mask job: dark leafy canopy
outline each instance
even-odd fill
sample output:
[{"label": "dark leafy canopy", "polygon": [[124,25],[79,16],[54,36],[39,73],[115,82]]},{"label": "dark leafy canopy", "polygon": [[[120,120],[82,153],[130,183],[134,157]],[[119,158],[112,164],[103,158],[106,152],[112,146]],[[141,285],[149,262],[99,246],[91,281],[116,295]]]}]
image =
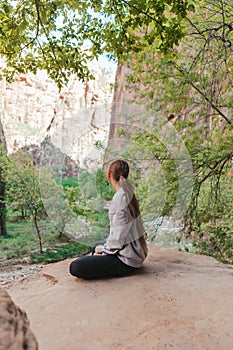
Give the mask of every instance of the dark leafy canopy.
[{"label": "dark leafy canopy", "polygon": [[55,0],[51,1],[43,0],[2,0],[0,6],[0,56],[5,57],[8,69],[2,69],[1,75],[11,80],[15,73],[23,73],[28,70],[35,73],[37,69],[46,69],[50,77],[56,81],[59,87],[66,82],[70,74],[75,73],[81,79],[88,77],[89,72],[86,66],[87,61],[105,52],[111,57],[120,58],[130,50],[137,51],[146,44],[151,44],[156,37],[159,50],[167,51],[182,38],[183,32],[182,22],[188,11],[194,9],[194,1],[178,0],[89,0],[82,1],[72,0]]}]

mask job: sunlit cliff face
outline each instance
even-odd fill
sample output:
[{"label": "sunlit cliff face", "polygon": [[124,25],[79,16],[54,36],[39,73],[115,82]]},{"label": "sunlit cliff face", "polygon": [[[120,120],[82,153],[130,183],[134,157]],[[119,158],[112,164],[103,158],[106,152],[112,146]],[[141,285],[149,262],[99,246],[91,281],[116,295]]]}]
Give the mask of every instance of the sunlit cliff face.
[{"label": "sunlit cliff face", "polygon": [[[39,71],[36,75],[30,74],[17,76],[13,83],[8,83],[4,80],[0,81],[0,110],[8,151],[13,152],[20,148],[33,144],[38,145],[48,136],[53,144],[79,163],[82,162],[82,156],[92,154],[93,144],[100,142],[107,142],[111,110],[110,108],[113,96],[113,85],[115,77],[114,70],[107,70],[102,61],[89,64],[90,68],[95,80],[83,82],[78,81],[75,76],[71,77],[69,84],[59,92],[54,82],[47,76],[45,72]],[[97,111],[102,110],[104,105],[104,113]]]}]

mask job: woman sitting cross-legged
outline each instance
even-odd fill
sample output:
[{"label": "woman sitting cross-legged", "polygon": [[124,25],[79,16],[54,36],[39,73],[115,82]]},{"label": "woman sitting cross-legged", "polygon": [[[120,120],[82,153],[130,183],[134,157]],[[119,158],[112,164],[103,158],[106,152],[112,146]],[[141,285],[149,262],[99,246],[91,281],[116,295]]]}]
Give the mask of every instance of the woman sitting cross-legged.
[{"label": "woman sitting cross-legged", "polygon": [[106,175],[108,182],[112,185],[115,192],[109,209],[110,231],[109,236],[103,244],[96,244],[93,249],[92,255],[80,257],[72,262],[70,266],[70,272],[73,276],[86,279],[94,279],[108,277],[124,276],[137,271],[142,265],[148,253],[146,241],[146,235],[140,213],[139,205],[134,193],[133,188],[128,179],[129,169],[128,163],[122,160],[116,160],[111,163]]}]

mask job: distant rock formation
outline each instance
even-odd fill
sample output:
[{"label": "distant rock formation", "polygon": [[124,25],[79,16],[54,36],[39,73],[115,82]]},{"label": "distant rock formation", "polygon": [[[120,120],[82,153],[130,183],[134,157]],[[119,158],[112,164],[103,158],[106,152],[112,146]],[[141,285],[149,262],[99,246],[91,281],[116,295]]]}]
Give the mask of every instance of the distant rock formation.
[{"label": "distant rock formation", "polygon": [[38,145],[48,137],[57,149],[58,148],[78,163],[87,165],[87,158],[92,156],[94,159],[99,156],[94,151],[96,142],[101,142],[106,145],[108,136],[111,112],[111,107],[113,92],[113,85],[115,77],[115,72],[108,71],[97,62],[93,62],[89,64],[91,72],[96,79],[84,82],[79,81],[76,76],[72,76],[67,86],[60,91],[55,84],[47,75],[44,71],[40,71],[35,75],[31,73],[24,75],[17,76],[13,83],[8,83],[4,80],[0,81],[0,119],[3,125],[8,151],[11,153],[21,148],[32,145]]},{"label": "distant rock formation", "polygon": [[63,153],[60,149],[55,147],[53,143],[52,144],[49,137],[42,142],[38,145],[31,145],[27,147],[22,148],[20,151],[24,153],[29,155],[33,162],[37,166],[46,166],[54,176],[69,178],[71,177],[78,176],[80,169],[77,163],[73,160],[68,155]]},{"label": "distant rock formation", "polygon": [[150,129],[154,122],[154,113],[146,109],[134,84],[127,81],[127,76],[132,75],[132,70],[126,62],[120,62],[117,67],[116,74],[111,115],[111,120],[108,141],[108,148],[105,157],[105,164],[117,157],[121,157],[128,146],[132,141],[129,140],[133,133],[146,128]]},{"label": "distant rock formation", "polygon": [[7,290],[0,289],[0,322],[1,326],[0,337],[0,350],[38,350],[38,344],[36,339],[29,326],[29,321],[27,317],[26,313],[16,306],[6,291]]},{"label": "distant rock formation", "polygon": [[135,91],[131,86],[131,88],[127,87],[126,77],[131,71],[129,67],[128,67],[126,63],[122,62],[118,64],[116,72],[115,85],[114,93],[113,98],[113,105],[111,117],[111,123],[109,135],[109,140],[113,139],[118,136],[117,133],[117,129],[119,125],[123,122],[121,113],[123,104],[128,104],[129,101],[135,101],[138,97]]}]

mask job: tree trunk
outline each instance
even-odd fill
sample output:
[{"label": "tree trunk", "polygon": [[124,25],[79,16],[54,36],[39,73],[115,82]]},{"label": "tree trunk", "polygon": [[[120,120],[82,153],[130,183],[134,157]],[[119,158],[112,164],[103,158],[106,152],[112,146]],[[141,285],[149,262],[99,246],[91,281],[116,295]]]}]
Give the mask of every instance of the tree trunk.
[{"label": "tree trunk", "polygon": [[38,209],[34,208],[34,212],[32,213],[33,217],[34,224],[36,229],[36,231],[38,238],[39,242],[39,246],[40,254],[43,254],[42,238],[41,235],[40,230],[37,219],[37,210]]},{"label": "tree trunk", "polygon": [[[2,177],[2,170],[0,166],[0,236],[2,236],[7,237],[6,220],[6,213],[5,194],[5,183]],[[2,155],[6,150],[6,143],[3,128],[1,121],[1,117],[0,119],[0,154]]]}]

